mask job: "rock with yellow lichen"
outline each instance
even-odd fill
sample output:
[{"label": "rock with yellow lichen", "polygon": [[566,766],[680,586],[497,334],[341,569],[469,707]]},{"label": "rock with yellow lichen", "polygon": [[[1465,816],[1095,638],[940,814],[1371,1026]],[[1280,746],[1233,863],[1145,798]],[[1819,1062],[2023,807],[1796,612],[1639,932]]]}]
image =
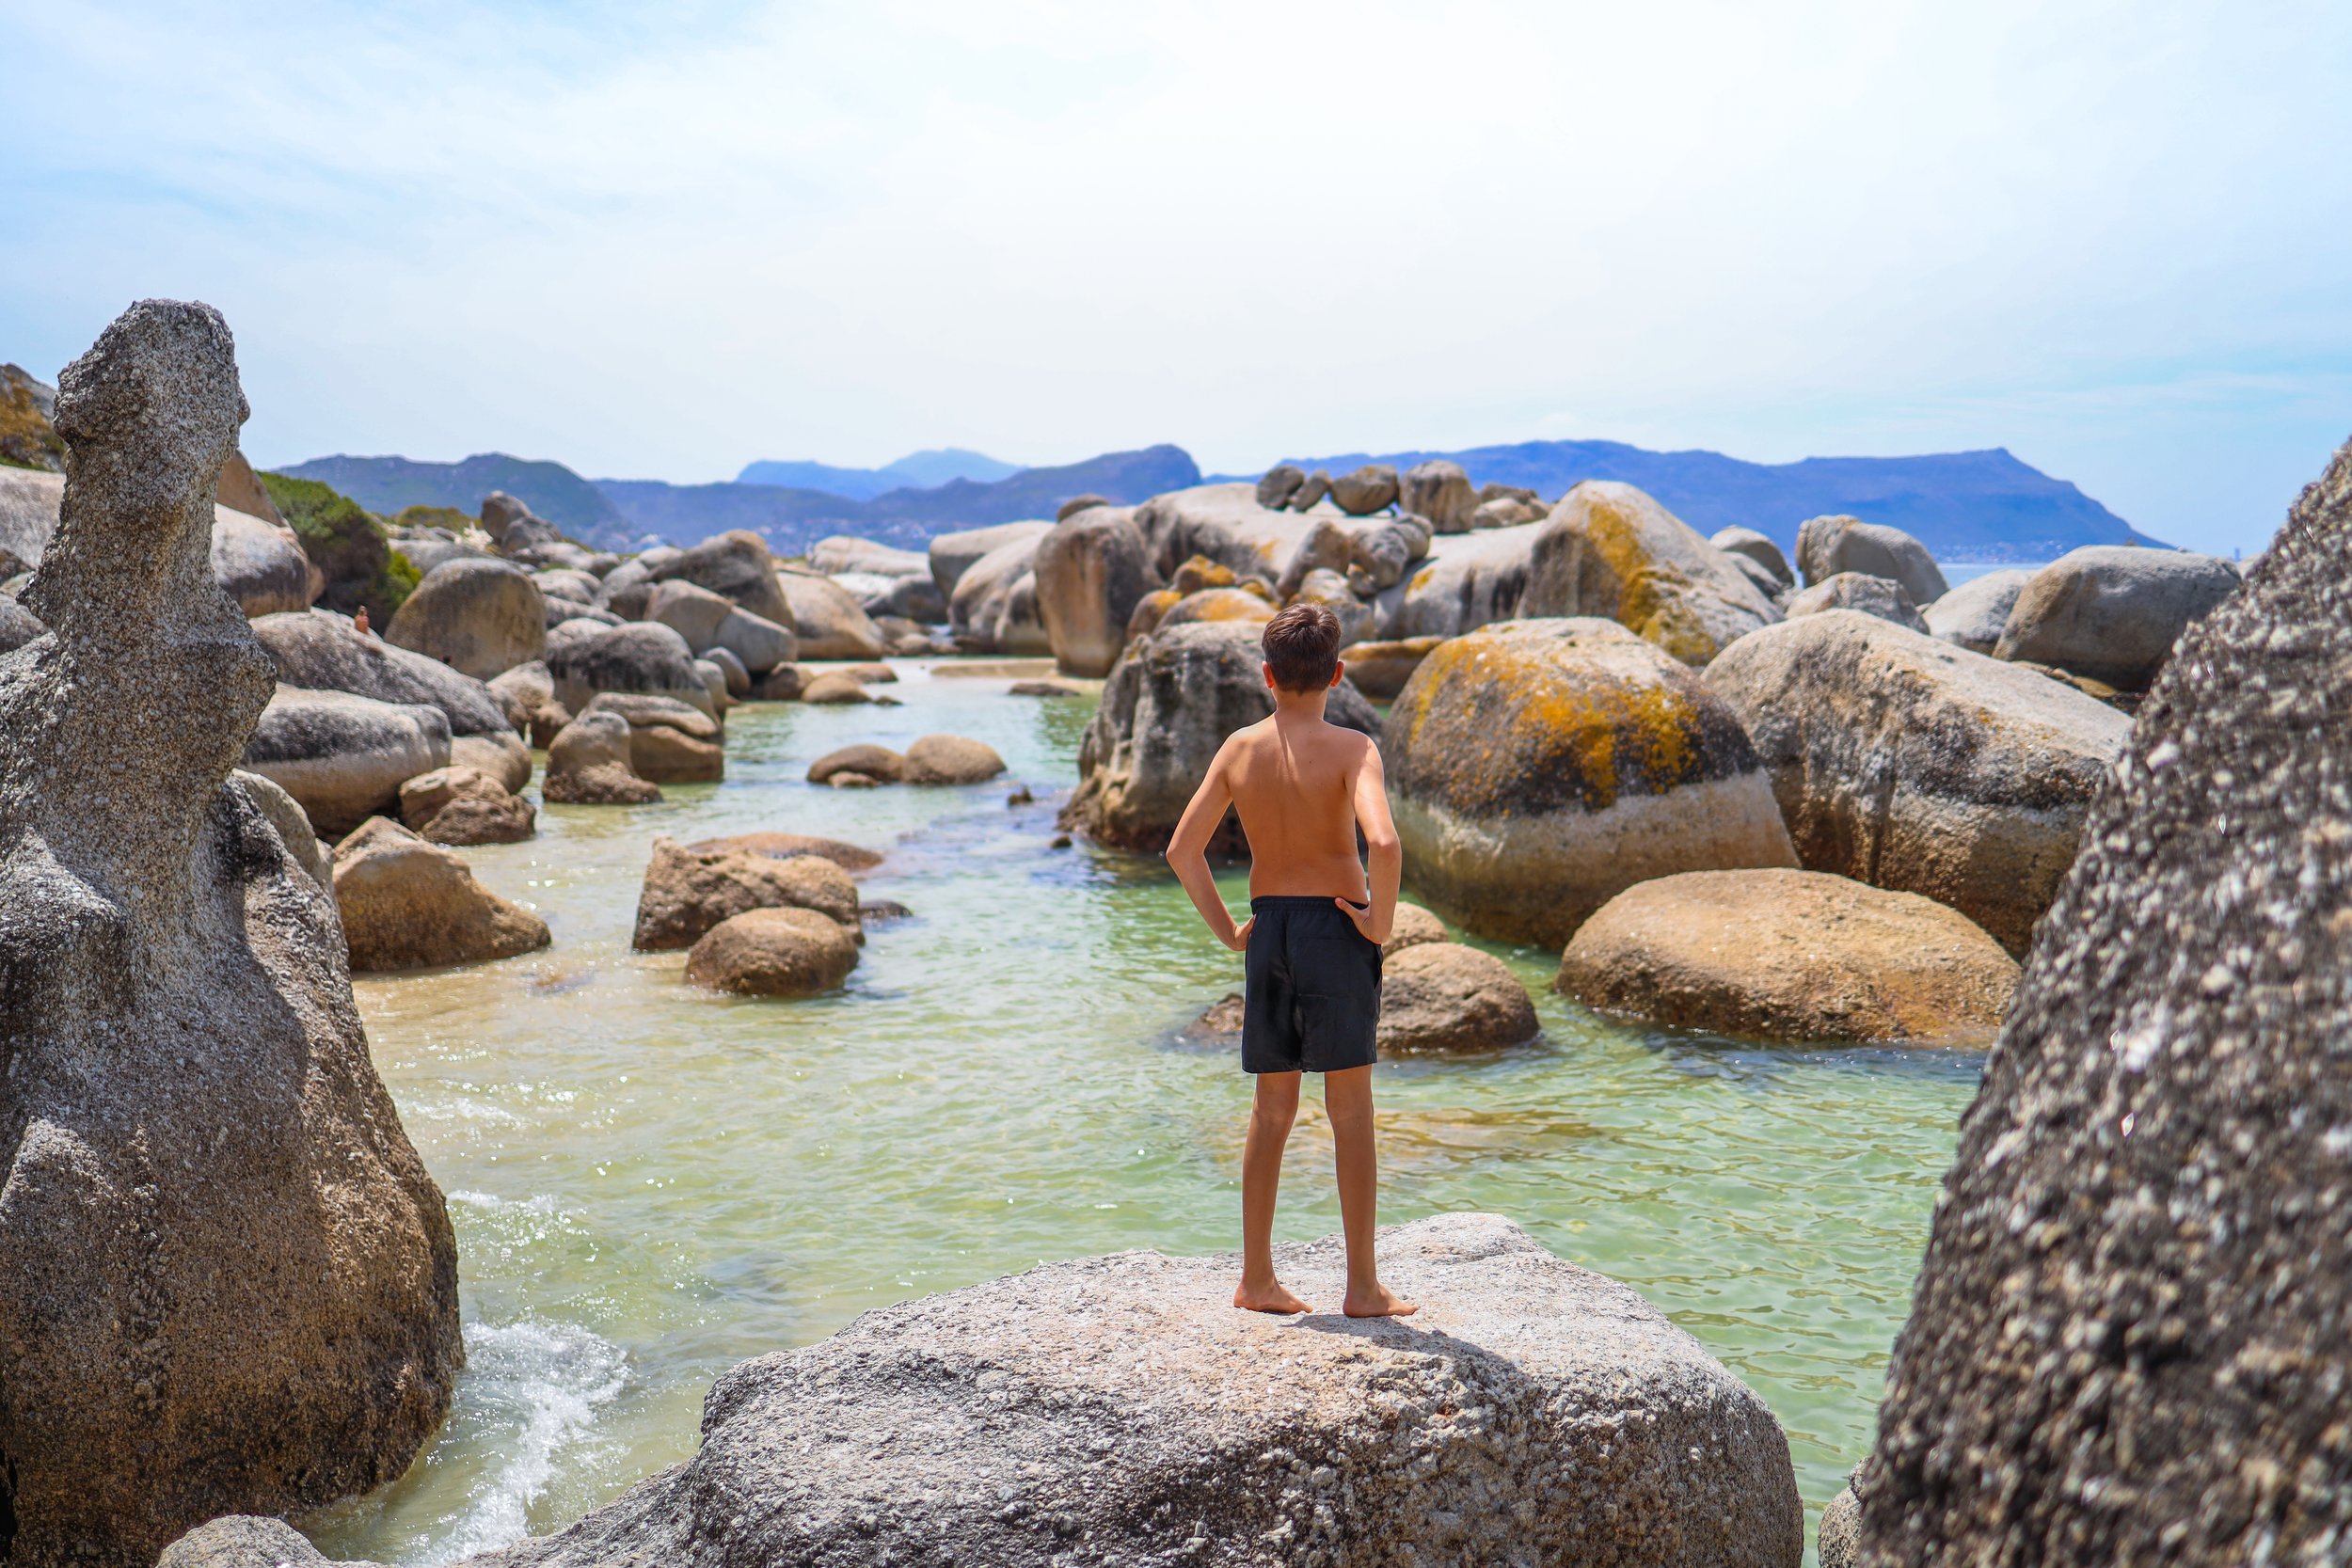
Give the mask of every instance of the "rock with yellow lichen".
[{"label": "rock with yellow lichen", "polygon": [[1770,599],[1718,549],[1644,491],[1621,482],[1588,481],[1574,487],[1537,528],[1531,545],[1527,578],[1516,612],[1524,617],[1597,616],[1614,620],[1689,666],[1703,667],[1735,639],[1781,619]]},{"label": "rock with yellow lichen", "polygon": [[1430,905],[1484,936],[1560,947],[1596,909],[1631,884],[1684,871],[1794,865],[1797,861],[1768,778],[1733,711],[1684,665],[1611,620],[1570,618],[1504,622],[1441,643],[1425,657],[1393,704],[1381,744],[1409,882]]}]

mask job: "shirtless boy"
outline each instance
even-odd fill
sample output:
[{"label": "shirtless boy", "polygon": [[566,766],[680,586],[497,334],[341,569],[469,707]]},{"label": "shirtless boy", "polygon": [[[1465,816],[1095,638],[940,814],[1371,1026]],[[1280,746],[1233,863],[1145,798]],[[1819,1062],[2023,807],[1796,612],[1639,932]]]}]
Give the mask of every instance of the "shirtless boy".
[{"label": "shirtless boy", "polygon": [[[1312,1309],[1277,1279],[1271,1257],[1271,1230],[1283,1148],[1295,1118],[1303,1069],[1325,1074],[1325,1106],[1333,1129],[1347,1262],[1343,1311],[1353,1317],[1403,1316],[1417,1309],[1380,1285],[1374,1258],[1376,1168],[1370,1075],[1375,1053],[1382,946],[1391,933],[1401,873],[1401,849],[1386,799],[1379,753],[1367,736],[1325,721],[1326,694],[1342,678],[1337,619],[1320,605],[1296,604],[1278,613],[1263,631],[1264,679],[1274,694],[1275,713],[1226,739],[1174,832],[1167,857],[1212,932],[1231,949],[1247,953],[1243,1067],[1257,1078],[1243,1177],[1244,1266],[1235,1307],[1285,1315]],[[1214,882],[1204,851],[1230,806],[1236,810],[1251,852],[1251,916],[1237,928]],[[1359,826],[1370,854],[1370,883],[1356,843]]]}]

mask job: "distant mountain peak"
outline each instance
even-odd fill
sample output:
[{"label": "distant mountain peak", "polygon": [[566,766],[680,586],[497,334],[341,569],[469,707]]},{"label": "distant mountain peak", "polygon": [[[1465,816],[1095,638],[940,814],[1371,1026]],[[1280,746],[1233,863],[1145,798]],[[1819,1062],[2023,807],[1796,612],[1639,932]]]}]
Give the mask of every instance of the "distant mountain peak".
[{"label": "distant mountain peak", "polygon": [[746,465],[735,483],[815,491],[862,502],[896,489],[929,489],[955,482],[994,483],[1024,471],[1022,467],[968,449],[948,447],[915,451],[878,468],[845,467],[806,460],[760,460]]}]

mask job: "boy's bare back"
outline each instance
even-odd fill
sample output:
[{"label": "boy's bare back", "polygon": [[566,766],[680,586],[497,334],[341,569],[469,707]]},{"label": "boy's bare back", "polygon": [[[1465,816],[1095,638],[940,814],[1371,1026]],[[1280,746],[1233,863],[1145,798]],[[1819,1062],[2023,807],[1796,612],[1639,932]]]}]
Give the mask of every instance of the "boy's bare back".
[{"label": "boy's bare back", "polygon": [[1231,735],[1214,764],[1240,818],[1251,853],[1251,895],[1323,895],[1364,902],[1369,893],[1358,845],[1359,801],[1370,768],[1375,793],[1378,788],[1379,753],[1367,736],[1311,715],[1278,713]]}]

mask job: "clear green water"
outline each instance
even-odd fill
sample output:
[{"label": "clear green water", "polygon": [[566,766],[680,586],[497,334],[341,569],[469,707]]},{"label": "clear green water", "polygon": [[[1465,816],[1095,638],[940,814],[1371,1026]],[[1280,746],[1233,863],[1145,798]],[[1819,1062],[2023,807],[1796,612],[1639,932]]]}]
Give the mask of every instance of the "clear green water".
[{"label": "clear green water", "polygon": [[[549,920],[553,950],[504,964],[358,984],[378,1066],[453,1211],[470,1362],[448,1429],[402,1483],[310,1524],[332,1553],[430,1564],[559,1526],[691,1449],[706,1386],[737,1359],[817,1339],[867,1308],[1068,1256],[1142,1246],[1194,1253],[1237,1246],[1237,1178],[1248,1087],[1234,1062],[1171,1044],[1172,1030],[1239,983],[1239,959],[1213,943],[1157,861],[1052,845],[1054,795],[1068,788],[1090,701],[1012,698],[1003,679],[946,678],[902,665],[901,708],[766,706],[733,716],[724,784],[673,787],[656,807],[544,809],[534,842],[465,851],[485,881]],[[1632,1283],[1760,1391],[1788,1431],[1806,1503],[1818,1513],[1872,1436],[1875,1398],[1979,1059],[1883,1052],[1760,1050],[1607,1024],[1549,991],[1550,955],[1500,948],[1538,996],[1542,1041],[1488,1058],[1387,1063],[1378,1069],[1387,1221],[1465,1208],[1508,1214],[1561,1254]],[[818,833],[891,850],[863,892],[909,905],[916,918],[874,931],[846,993],[795,1004],[717,999],[682,984],[683,954],[635,955],[628,939],[649,844],[764,828]],[[1009,779],[971,789],[834,791],[801,782],[813,757],[854,739],[898,743],[941,729],[984,738],[1009,760]],[[1309,1106],[1286,1172],[1279,1234],[1303,1239],[1337,1229],[1327,1129]],[[1026,780],[1039,803],[1008,807],[1012,780]]]}]

